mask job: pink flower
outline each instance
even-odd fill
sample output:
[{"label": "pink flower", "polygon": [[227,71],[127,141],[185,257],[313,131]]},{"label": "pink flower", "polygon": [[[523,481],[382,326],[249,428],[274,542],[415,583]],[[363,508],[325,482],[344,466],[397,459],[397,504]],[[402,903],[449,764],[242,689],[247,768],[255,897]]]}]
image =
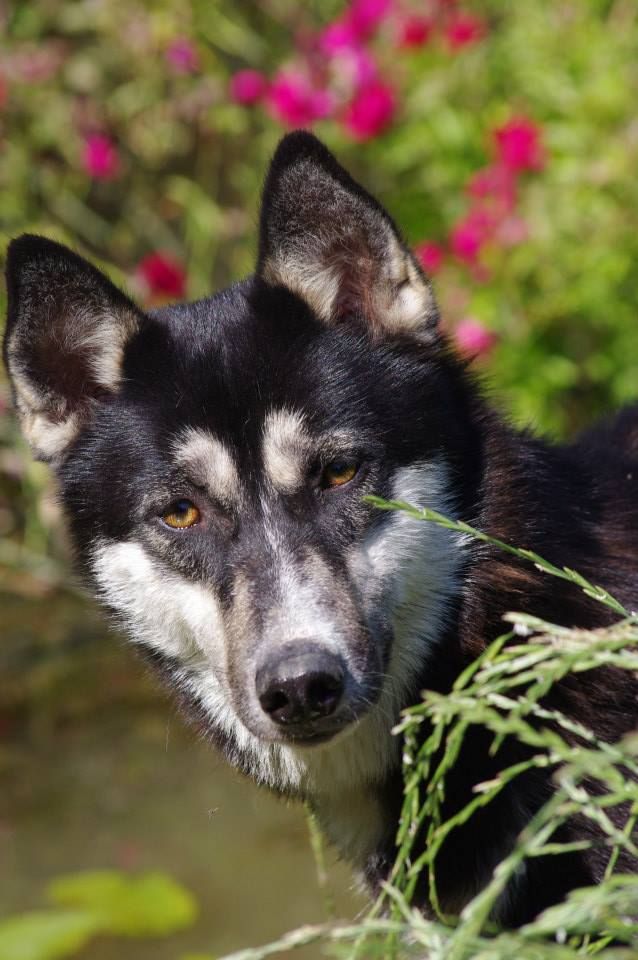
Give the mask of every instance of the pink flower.
[{"label": "pink flower", "polygon": [[268,101],[272,112],[277,119],[290,126],[307,126],[329,114],[333,107],[333,101],[328,91],[314,89],[308,79],[301,74],[281,72],[275,77],[268,93]]},{"label": "pink flower", "polygon": [[344,86],[350,95],[353,90],[370,85],[378,76],[377,64],[372,55],[365,49],[358,47],[354,47],[343,51],[335,57],[333,62],[335,73],[335,79],[339,87]]},{"label": "pink flower", "polygon": [[391,0],[352,0],[348,14],[348,18],[352,23],[360,39],[364,39],[370,36],[379,26],[389,11],[391,4]]},{"label": "pink flower", "polygon": [[141,260],[136,271],[144,286],[150,298],[155,300],[174,299],[184,298],[186,287],[186,275],[182,265],[169,254],[156,252],[148,255]]},{"label": "pink flower", "polygon": [[433,20],[422,16],[414,15],[406,18],[400,25],[398,43],[399,47],[403,49],[417,48],[425,45],[430,39],[433,29]]},{"label": "pink flower", "polygon": [[451,14],[444,28],[444,35],[451,50],[455,51],[480,41],[486,34],[486,25],[483,19],[469,12],[461,11]]},{"label": "pink flower", "polygon": [[541,130],[533,121],[523,116],[513,118],[494,131],[494,137],[500,162],[511,171],[515,173],[524,170],[541,170],[545,163],[545,154],[541,139]]},{"label": "pink flower", "polygon": [[499,163],[478,170],[470,179],[466,188],[469,195],[481,200],[488,199],[500,199],[504,206],[511,207],[516,203],[516,183],[511,168]]},{"label": "pink flower", "polygon": [[343,120],[344,125],[353,138],[359,141],[364,141],[377,136],[385,130],[393,119],[396,109],[396,101],[394,93],[390,87],[380,81],[376,81],[362,88],[355,96],[348,106]]},{"label": "pink flower", "polygon": [[456,224],[452,231],[450,241],[453,252],[461,260],[472,265],[477,263],[481,250],[491,237],[494,224],[493,218],[483,208],[473,208],[465,218]]},{"label": "pink flower", "polygon": [[85,171],[94,179],[109,180],[116,177],[120,167],[117,149],[111,139],[102,134],[90,134],[85,139],[82,160]]},{"label": "pink flower", "polygon": [[442,266],[444,253],[443,248],[438,244],[431,242],[425,242],[416,247],[415,252],[417,258],[423,267],[427,274],[432,275],[436,274]]},{"label": "pink flower", "polygon": [[375,32],[388,12],[391,5],[391,0],[353,0],[345,14],[328,25],[321,34],[319,40],[320,48],[327,56],[332,56],[344,50],[358,46]]},{"label": "pink flower", "polygon": [[237,72],[231,79],[230,84],[230,95],[232,100],[236,103],[247,106],[255,103],[261,99],[265,95],[267,87],[267,81],[263,74],[253,69],[245,69]]},{"label": "pink flower", "polygon": [[165,52],[166,60],[174,72],[178,74],[187,74],[196,72],[199,68],[199,57],[196,49],[191,40],[185,37],[179,37],[172,40]]},{"label": "pink flower", "polygon": [[498,336],[493,332],[488,330],[478,321],[470,317],[459,321],[455,331],[455,339],[460,350],[468,356],[479,356],[488,354],[498,341]]},{"label": "pink flower", "polygon": [[333,56],[343,51],[357,46],[359,38],[355,24],[349,18],[345,17],[331,23],[324,29],[319,38],[319,45],[322,52],[329,56]]},{"label": "pink flower", "polygon": [[516,206],[516,179],[511,169],[499,163],[497,163],[480,170],[471,177],[466,187],[466,192],[477,201],[484,210],[489,210],[490,214],[495,220],[499,220],[510,215]]}]

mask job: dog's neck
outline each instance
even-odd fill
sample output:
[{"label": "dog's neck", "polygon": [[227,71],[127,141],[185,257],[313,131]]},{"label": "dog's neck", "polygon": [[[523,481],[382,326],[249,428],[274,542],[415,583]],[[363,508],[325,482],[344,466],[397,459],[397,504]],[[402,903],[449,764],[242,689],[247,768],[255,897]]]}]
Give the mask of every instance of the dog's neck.
[{"label": "dog's neck", "polygon": [[395,831],[392,822],[389,826],[382,788],[375,784],[367,788],[355,787],[349,790],[324,792],[316,794],[310,801],[310,805],[324,834],[337,849],[340,855],[358,871],[364,872],[371,858],[375,857],[380,849],[385,847]]}]

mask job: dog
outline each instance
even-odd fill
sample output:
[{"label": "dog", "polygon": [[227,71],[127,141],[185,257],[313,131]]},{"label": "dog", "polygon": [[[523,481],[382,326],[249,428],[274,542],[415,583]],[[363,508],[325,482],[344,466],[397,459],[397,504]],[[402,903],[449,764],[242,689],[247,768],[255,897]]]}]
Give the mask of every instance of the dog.
[{"label": "dog", "polygon": [[[510,428],[486,403],[476,382],[442,330],[432,287],[388,214],[309,132],[294,132],[280,142],[264,184],[256,274],[205,300],[144,312],[87,261],[53,241],[27,234],[10,244],[7,263],[8,315],[4,351],[18,417],[35,454],[52,465],[80,570],[135,643],[147,651],[231,765],[280,795],[307,801],[338,850],[377,891],[391,869],[403,793],[400,742],[391,732],[403,709],[420,701],[421,690],[449,691],[456,677],[504,630],[502,616],[513,609],[563,624],[591,628],[608,624],[615,615],[569,583],[548,578],[518,558],[403,513],[378,511],[365,497],[371,493],[435,509],[590,576],[629,606],[638,598],[638,407],[629,408],[568,445],[558,446]],[[446,839],[435,868],[439,898],[446,912],[457,913],[482,886],[552,789],[550,772],[535,770],[516,780]],[[595,842],[590,849],[530,860],[498,903],[496,919],[507,926],[525,922],[573,888],[600,880],[609,852]],[[560,688],[561,709],[612,742],[636,726],[638,685],[632,677],[598,670]],[[470,729],[446,787],[448,814],[471,800],[473,785],[497,775],[521,747],[506,742],[494,757],[486,731]],[[587,828],[570,821],[559,838],[581,840]],[[429,912],[425,883],[416,890],[416,903]],[[635,871],[638,865],[623,851],[618,868]]]}]

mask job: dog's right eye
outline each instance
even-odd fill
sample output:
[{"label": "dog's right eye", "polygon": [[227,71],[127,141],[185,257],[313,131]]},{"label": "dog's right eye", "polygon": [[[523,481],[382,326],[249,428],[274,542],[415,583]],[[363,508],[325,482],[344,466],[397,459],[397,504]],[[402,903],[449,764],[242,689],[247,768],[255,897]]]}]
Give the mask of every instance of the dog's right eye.
[{"label": "dog's right eye", "polygon": [[323,488],[333,488],[343,486],[351,481],[357,473],[358,469],[358,464],[354,461],[343,459],[338,459],[327,464],[324,468],[321,475],[321,484]]},{"label": "dog's right eye", "polygon": [[162,522],[173,529],[185,529],[194,526],[200,519],[200,511],[189,499],[179,499],[169,506],[161,515]]}]

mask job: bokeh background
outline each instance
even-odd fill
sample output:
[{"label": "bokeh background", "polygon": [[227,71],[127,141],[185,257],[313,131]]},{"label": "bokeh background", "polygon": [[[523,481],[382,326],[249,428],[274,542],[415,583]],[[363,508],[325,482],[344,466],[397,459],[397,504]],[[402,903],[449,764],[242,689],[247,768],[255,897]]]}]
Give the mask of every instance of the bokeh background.
[{"label": "bokeh background", "polygon": [[[250,272],[255,253],[258,198],[269,156],[285,128],[313,127],[357,177],[387,205],[435,283],[448,330],[486,377],[495,400],[513,420],[560,438],[571,436],[596,416],[638,396],[638,11],[634,0],[385,0],[260,0],[47,0],[5,3],[0,3],[0,249],[23,230],[41,233],[78,248],[145,306],[204,295]],[[91,939],[85,957],[177,957],[216,953],[271,938],[291,926],[323,918],[326,896],[319,886],[303,817],[241,781],[183,726],[172,705],[74,582],[49,471],[33,461],[18,436],[6,381],[0,376],[0,911],[7,916],[44,905],[50,878],[82,869],[164,870],[194,893],[200,918],[168,940]],[[339,914],[353,916],[363,902],[351,889],[347,869],[331,867],[329,880]],[[24,960],[57,956],[41,947]]]}]

